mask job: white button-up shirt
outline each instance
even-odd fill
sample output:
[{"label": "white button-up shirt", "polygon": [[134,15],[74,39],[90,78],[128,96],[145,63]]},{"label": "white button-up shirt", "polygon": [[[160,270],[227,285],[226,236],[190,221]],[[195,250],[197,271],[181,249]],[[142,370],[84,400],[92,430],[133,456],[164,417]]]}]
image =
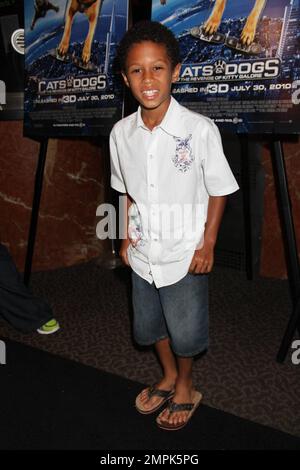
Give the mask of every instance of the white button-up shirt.
[{"label": "white button-up shirt", "polygon": [[145,125],[141,116],[141,109],[116,123],[110,135],[111,173],[111,187],[122,193],[128,193],[134,202],[129,209],[129,234],[134,243],[129,246],[127,254],[130,265],[135,272],[150,283],[154,282],[157,287],[174,284],[187,274],[195,249],[200,247],[203,243],[209,196],[223,196],[234,192],[239,188],[223,152],[220,134],[215,124],[208,118],[193,112],[182,106],[172,97],[169,107],[161,123],[151,131]]}]

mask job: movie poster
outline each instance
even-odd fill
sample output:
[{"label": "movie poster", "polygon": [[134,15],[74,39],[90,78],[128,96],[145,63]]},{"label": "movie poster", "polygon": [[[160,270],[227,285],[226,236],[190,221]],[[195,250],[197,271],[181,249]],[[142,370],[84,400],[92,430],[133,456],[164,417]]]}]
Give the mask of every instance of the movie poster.
[{"label": "movie poster", "polygon": [[222,130],[237,133],[299,133],[300,127],[300,0],[152,0],[152,19],[162,23],[173,31],[180,44],[182,63],[180,81],[173,87],[173,95],[180,102],[189,108],[212,118]]},{"label": "movie poster", "polygon": [[24,79],[24,23],[23,2],[18,0],[0,0],[0,59],[1,63],[0,72],[0,120],[16,120],[23,119],[23,101]]},{"label": "movie poster", "polygon": [[24,113],[24,131],[25,135],[76,136],[108,135],[115,122],[123,117],[123,84],[115,69],[116,48],[128,25],[128,0],[25,0],[25,90]]}]

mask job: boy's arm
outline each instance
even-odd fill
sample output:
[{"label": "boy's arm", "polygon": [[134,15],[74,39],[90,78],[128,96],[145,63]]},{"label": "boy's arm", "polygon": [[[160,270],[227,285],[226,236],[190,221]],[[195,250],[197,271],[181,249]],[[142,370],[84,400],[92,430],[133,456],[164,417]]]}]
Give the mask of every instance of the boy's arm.
[{"label": "boy's arm", "polygon": [[194,274],[207,273],[212,270],[214,259],[214,250],[220,225],[226,204],[227,196],[209,196],[207,218],[204,235],[204,243],[201,249],[196,249],[192,261],[190,265],[189,272]]},{"label": "boy's arm", "polygon": [[126,204],[124,214],[124,230],[125,238],[122,240],[119,254],[121,258],[121,259],[125,265],[130,266],[127,255],[127,249],[131,242],[131,241],[128,235],[128,210],[132,203],[132,200],[128,194],[126,194]]}]

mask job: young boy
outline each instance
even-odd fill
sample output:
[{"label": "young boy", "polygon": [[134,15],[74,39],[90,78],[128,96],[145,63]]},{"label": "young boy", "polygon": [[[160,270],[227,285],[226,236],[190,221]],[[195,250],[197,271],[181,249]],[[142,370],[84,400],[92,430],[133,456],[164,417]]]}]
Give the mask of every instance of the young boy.
[{"label": "young boy", "polygon": [[193,357],[208,347],[208,273],[212,270],[214,249],[227,195],[237,190],[238,186],[223,153],[220,135],[217,128],[210,119],[190,111],[178,103],[171,95],[171,85],[178,80],[180,69],[179,46],[172,32],[159,23],[147,21],[134,25],[124,36],[119,46],[118,54],[125,83],[140,105],[137,112],[119,121],[112,130],[110,139],[111,161],[111,184],[114,189],[127,195],[128,221],[127,238],[122,241],[120,255],[124,263],[132,267],[132,278],[135,340],[142,345],[154,344],[163,369],[163,378],[157,384],[142,391],[136,398],[136,408],[140,412],[148,415],[167,403],[155,422],[163,429],[174,430],[182,428],[188,421],[202,399],[202,394],[194,389],[192,381]]}]

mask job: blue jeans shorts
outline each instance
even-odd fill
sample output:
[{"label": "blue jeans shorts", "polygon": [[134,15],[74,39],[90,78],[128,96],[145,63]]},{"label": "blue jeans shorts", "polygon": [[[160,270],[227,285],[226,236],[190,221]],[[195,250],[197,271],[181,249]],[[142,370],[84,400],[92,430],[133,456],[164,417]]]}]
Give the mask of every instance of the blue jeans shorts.
[{"label": "blue jeans shorts", "polygon": [[189,273],[182,279],[173,285],[157,288],[154,283],[150,284],[132,270],[132,294],[134,317],[133,325],[135,341],[141,345],[150,345],[169,337],[172,350],[176,355],[184,357],[192,357],[208,348],[208,274],[202,274],[195,275]]}]

